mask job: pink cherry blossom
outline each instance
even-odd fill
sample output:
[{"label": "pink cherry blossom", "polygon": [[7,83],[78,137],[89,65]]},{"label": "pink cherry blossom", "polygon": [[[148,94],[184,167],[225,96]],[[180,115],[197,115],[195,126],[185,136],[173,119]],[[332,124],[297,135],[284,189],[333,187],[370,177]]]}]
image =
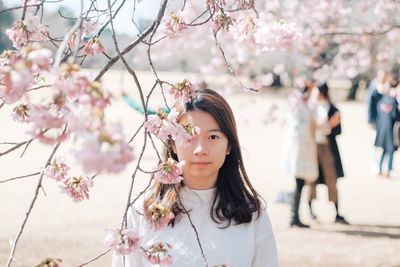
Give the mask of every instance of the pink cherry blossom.
[{"label": "pink cherry blossom", "polygon": [[154,134],[161,140],[165,143],[169,138],[180,144],[186,144],[192,140],[195,135],[199,134],[200,129],[190,124],[184,125],[179,124],[178,121],[179,112],[176,111],[176,109],[172,109],[166,117],[166,114],[161,112],[156,115],[150,115],[145,125],[146,129],[150,132]]},{"label": "pink cherry blossom", "polygon": [[84,20],[81,25],[82,37],[93,35],[93,34],[96,30],[98,26],[98,23],[90,21],[91,20]]},{"label": "pink cherry blossom", "polygon": [[13,112],[11,115],[15,122],[16,121],[21,123],[25,122],[29,122],[30,120],[30,109],[29,105],[25,104],[21,104],[13,108]]},{"label": "pink cherry blossom", "polygon": [[182,173],[183,175],[183,167],[186,161],[182,161],[178,162],[171,158],[168,158],[166,162],[160,164],[159,168],[158,166],[159,171],[155,173],[154,178],[155,179],[162,183],[167,184],[173,184],[178,183],[183,180]]},{"label": "pink cherry blossom", "polygon": [[30,41],[43,41],[48,39],[48,30],[46,26],[40,24],[40,18],[29,13],[28,13],[24,21],[17,21],[12,28],[5,31],[9,38],[12,42],[14,47],[18,49],[26,45]]},{"label": "pink cherry blossom", "polygon": [[70,64],[61,66],[62,71],[61,75],[57,76],[56,80],[54,82],[54,86],[59,90],[64,93],[68,96],[75,100],[85,93],[86,88],[89,86],[90,82],[88,75],[79,71],[79,66]]},{"label": "pink cherry blossom", "polygon": [[37,265],[34,266],[38,267],[61,267],[62,260],[60,259],[50,258],[46,258]]},{"label": "pink cherry blossom", "polygon": [[254,0],[236,0],[236,4],[238,9],[250,9],[254,7]]},{"label": "pink cherry blossom", "polygon": [[175,217],[173,212],[171,211],[169,207],[164,205],[163,203],[153,202],[145,209],[144,210],[144,214],[145,218],[149,224],[151,229],[157,230],[164,229],[169,223]]},{"label": "pink cherry blossom", "polygon": [[144,126],[145,126],[147,131],[157,136],[163,124],[163,118],[167,116],[165,113],[159,113],[157,114],[153,114],[149,115],[147,121],[146,121]]},{"label": "pink cherry blossom", "polygon": [[86,55],[90,55],[101,54],[105,51],[105,49],[101,43],[99,39],[100,38],[94,37],[96,38],[92,38],[87,41],[84,47],[84,52]]},{"label": "pink cherry blossom", "polygon": [[67,42],[67,45],[69,49],[74,50],[77,45],[78,45],[79,39],[77,38],[78,34],[79,33],[75,32],[71,34]]},{"label": "pink cherry blossom", "polygon": [[254,34],[257,29],[257,25],[252,17],[246,17],[242,19],[241,19],[230,28],[231,29],[230,31],[235,39],[240,42],[245,42],[254,43]]},{"label": "pink cherry blossom", "polygon": [[147,260],[152,264],[157,264],[160,266],[168,266],[172,265],[174,261],[173,257],[169,254],[169,249],[173,248],[172,247],[169,243],[163,242],[157,242],[151,246],[147,249],[144,250],[144,255]]},{"label": "pink cherry blossom", "polygon": [[[46,48],[41,48],[37,46],[33,47],[33,45],[28,49],[28,47],[21,52],[26,53],[26,59],[33,65],[31,69],[34,72],[40,73],[43,70],[50,70],[50,69],[52,65],[52,51]],[[24,50],[29,50],[25,52]]]},{"label": "pink cherry blossom", "polygon": [[175,100],[176,99],[182,98],[185,103],[192,101],[190,100],[196,97],[196,91],[195,93],[196,88],[195,87],[191,82],[186,79],[185,78],[182,82],[178,83],[170,88],[169,93],[174,96]]},{"label": "pink cherry blossom", "polygon": [[86,198],[87,199],[89,199],[89,188],[93,186],[93,181],[91,178],[83,176],[74,176],[63,181],[62,191],[72,198],[74,202],[78,202],[82,201]]},{"label": "pink cherry blossom", "polygon": [[255,34],[255,39],[256,43],[262,46],[262,51],[277,50],[282,50],[286,49],[292,45],[296,39],[300,36],[297,30],[296,24],[292,23],[287,23],[283,20],[269,24],[261,21],[258,29]]},{"label": "pink cherry blossom", "polygon": [[117,173],[123,171],[129,162],[130,162],[134,159],[133,150],[122,138],[117,132],[102,129],[94,132],[84,132],[79,135],[81,140],[79,148],[75,148],[71,151],[75,156],[76,160],[81,164],[86,172],[92,172],[101,173],[105,172],[110,173]]},{"label": "pink cherry blossom", "polygon": [[57,158],[55,158],[45,169],[43,173],[46,176],[49,178],[54,179],[57,181],[62,181],[67,178],[66,177],[70,169],[70,167],[64,163],[64,159],[59,157]]},{"label": "pink cherry blossom", "polygon": [[19,60],[11,66],[6,66],[0,67],[0,98],[8,104],[12,103],[20,99],[25,93],[33,84],[33,78],[29,69],[23,60]]},{"label": "pink cherry blossom", "polygon": [[52,106],[48,107],[41,105],[32,105],[34,104],[30,105],[30,120],[33,124],[33,128],[36,129],[40,129],[61,128],[64,124],[65,122],[63,118],[63,114],[59,112],[59,111],[56,106]]},{"label": "pink cherry blossom", "polygon": [[215,32],[217,32],[221,29],[226,30],[224,31],[229,31],[230,28],[235,20],[231,17],[223,13],[219,13],[213,17],[212,23],[212,27]]},{"label": "pink cherry blossom", "polygon": [[80,96],[79,97],[78,101],[80,104],[89,105],[93,107],[94,108],[98,108],[102,110],[106,108],[110,103],[111,99],[111,94],[102,88],[102,87],[101,83],[95,81],[91,81],[86,88],[85,93]]},{"label": "pink cherry blossom", "polygon": [[170,18],[166,21],[164,25],[165,29],[165,33],[170,37],[174,37],[180,32],[184,30],[188,27],[183,18],[179,16],[174,13],[172,13]]},{"label": "pink cherry blossom", "polygon": [[113,249],[118,255],[127,255],[139,248],[141,239],[137,232],[133,229],[129,228],[120,229],[114,230],[108,229],[106,232],[106,236],[104,240],[104,244],[109,247]]},{"label": "pink cherry blossom", "polygon": [[10,65],[17,61],[19,57],[19,51],[15,50],[4,50],[0,55],[0,68],[6,65]]},{"label": "pink cherry blossom", "polygon": [[17,21],[11,29],[6,29],[5,33],[9,38],[12,42],[14,47],[18,49],[27,44],[29,36],[29,34],[23,21]]},{"label": "pink cherry blossom", "polygon": [[223,7],[226,5],[226,1],[224,0],[206,0],[206,7],[211,9],[211,11],[218,11]]},{"label": "pink cherry blossom", "polygon": [[191,124],[181,125],[183,124],[179,124],[176,126],[178,129],[178,131],[175,131],[175,135],[172,136],[173,140],[175,140],[175,142],[181,145],[185,145],[189,144],[194,137],[200,133],[200,128],[197,127]]}]

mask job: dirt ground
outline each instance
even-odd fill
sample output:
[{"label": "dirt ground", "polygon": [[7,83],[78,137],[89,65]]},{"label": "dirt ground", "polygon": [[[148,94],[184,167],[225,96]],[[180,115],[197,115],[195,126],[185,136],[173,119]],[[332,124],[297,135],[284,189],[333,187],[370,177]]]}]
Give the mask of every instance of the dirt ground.
[{"label": "dirt ground", "polygon": [[[236,116],[246,169],[255,186],[266,200],[276,236],[280,266],[312,267],[316,266],[361,267],[400,266],[400,167],[398,157],[394,161],[394,177],[390,179],[380,177],[374,174],[374,164],[377,154],[373,147],[374,131],[366,124],[366,103],[337,101],[338,106],[342,113],[343,133],[338,139],[346,176],[339,181],[340,209],[351,225],[341,225],[333,223],[334,207],[327,199],[327,190],[322,186],[317,188],[319,197],[314,205],[319,220],[313,223],[308,214],[307,202],[302,201],[301,214],[304,221],[312,224],[310,229],[289,228],[289,205],[277,200],[281,193],[292,191],[295,182],[283,172],[281,166],[281,155],[285,101],[281,94],[266,92],[261,94],[245,93],[235,94],[228,97]],[[118,227],[126,204],[131,172],[135,167],[134,163],[121,175],[102,175],[96,178],[88,200],[76,205],[65,194],[61,194],[56,182],[45,179],[37,201],[18,245],[13,266],[33,266],[46,257],[61,258],[64,266],[77,266],[105,251],[106,247],[102,243],[105,229]],[[5,265],[10,252],[10,246],[17,233],[33,197],[38,177],[0,184],[0,266]],[[21,160],[18,153],[0,158],[0,180],[34,172],[44,164],[50,149],[33,143]],[[0,141],[15,141],[26,140],[21,127],[10,120],[8,106],[0,109]],[[131,135],[136,126],[140,124],[140,116],[122,102],[112,109],[111,116],[121,119]],[[275,123],[266,124],[267,113],[273,104],[278,106]],[[109,253],[89,266],[110,266],[111,254]],[[143,175],[135,180],[136,193],[148,183],[148,177]],[[150,169],[154,163],[154,156],[145,153],[144,167]],[[141,136],[134,143],[137,152],[141,148]],[[119,77],[106,80],[110,87]],[[334,97],[340,101],[342,95],[338,92]],[[125,82],[128,89],[131,81],[127,78]]]}]

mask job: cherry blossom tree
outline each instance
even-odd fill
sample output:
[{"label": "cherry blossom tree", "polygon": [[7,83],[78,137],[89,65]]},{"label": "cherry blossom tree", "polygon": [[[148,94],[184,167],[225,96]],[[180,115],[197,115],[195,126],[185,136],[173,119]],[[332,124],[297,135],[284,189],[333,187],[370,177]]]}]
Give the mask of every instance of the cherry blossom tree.
[{"label": "cherry blossom tree", "polygon": [[[143,247],[137,229],[127,228],[127,210],[137,198],[133,198],[134,179],[141,173],[150,173],[152,178],[163,183],[174,184],[181,183],[183,162],[177,162],[171,158],[162,159],[154,138],[169,149],[172,141],[186,143],[198,133],[196,125],[182,125],[177,122],[179,114],[171,107],[168,114],[161,112],[151,116],[147,111],[150,99],[159,94],[169,109],[172,103],[167,99],[181,99],[186,102],[191,101],[203,83],[188,79],[175,84],[160,78],[157,68],[159,61],[172,60],[165,51],[190,51],[189,56],[200,50],[202,60],[194,60],[200,73],[229,73],[233,83],[250,93],[256,92],[261,88],[247,83],[242,75],[261,71],[262,64],[266,64],[272,52],[290,58],[286,66],[294,78],[307,70],[320,79],[334,76],[353,78],[364,72],[374,70],[380,64],[392,65],[398,62],[397,44],[400,38],[398,17],[399,2],[395,0],[346,1],[342,0],[269,1],[237,0],[175,1],[161,0],[157,15],[145,30],[138,26],[138,33],[127,46],[121,46],[115,30],[115,20],[127,0],[107,0],[105,9],[92,0],[86,10],[81,0],[81,11],[63,37],[56,37],[51,34],[51,25],[46,25],[42,15],[46,12],[45,7],[53,2],[45,0],[22,0],[20,5],[0,11],[4,13],[14,10],[20,11],[20,17],[5,32],[15,49],[3,51],[0,57],[0,108],[10,105],[14,121],[29,128],[27,139],[21,142],[1,142],[0,158],[23,149],[21,158],[34,142],[50,147],[51,151],[41,168],[25,175],[2,180],[0,184],[8,182],[23,182],[23,178],[38,176],[33,198],[12,244],[7,267],[15,261],[14,255],[29,218],[43,187],[43,179],[53,179],[73,202],[89,201],[95,179],[101,179],[104,174],[121,172],[129,165],[134,165],[126,208],[121,212],[123,218],[119,229],[108,230],[104,242],[109,249],[79,266],[87,265],[112,250],[123,255],[139,249],[151,263],[170,265],[174,260],[168,252],[174,245],[160,241],[149,247]],[[133,79],[144,112],[141,125],[136,129],[128,129],[135,133],[128,137],[121,122],[109,118],[108,111],[115,104],[113,92],[104,86],[102,78],[118,61]],[[143,215],[156,230],[164,228],[173,217],[170,208],[162,203],[152,203]],[[137,59],[145,64],[152,71],[154,82],[150,90],[145,90],[135,68]],[[87,57],[104,57],[108,60],[94,74],[81,67]],[[159,160],[150,172],[141,168],[144,152],[148,146]],[[114,47],[112,54],[106,53],[101,38],[106,28],[111,29]],[[59,266],[62,259],[51,259],[43,255],[43,262],[38,266]],[[132,62],[127,60],[126,55],[133,50],[139,56]],[[35,94],[48,89],[47,98],[35,98]],[[65,158],[59,152],[68,146],[69,155]],[[74,163],[69,161],[73,157],[82,173],[77,173]],[[282,72],[283,65],[275,66],[275,72]],[[141,133],[143,142],[137,140]]]}]

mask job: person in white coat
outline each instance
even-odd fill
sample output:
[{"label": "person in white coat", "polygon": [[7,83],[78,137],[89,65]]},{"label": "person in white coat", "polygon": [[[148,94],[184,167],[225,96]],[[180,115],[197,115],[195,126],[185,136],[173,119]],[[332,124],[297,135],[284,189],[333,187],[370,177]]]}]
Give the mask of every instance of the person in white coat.
[{"label": "person in white coat", "polygon": [[316,180],[318,176],[318,161],[317,146],[315,138],[315,130],[314,115],[312,110],[309,106],[308,101],[316,82],[309,81],[302,92],[297,92],[290,98],[289,105],[289,109],[286,126],[284,146],[284,167],[289,175],[295,178],[296,184],[291,205],[291,215],[290,226],[294,226],[304,228],[310,227],[300,220],[299,212],[299,208],[303,189],[305,184],[310,183]]},{"label": "person in white coat", "polygon": [[233,113],[225,99],[213,90],[203,89],[196,91],[196,97],[187,103],[179,102],[175,107],[180,113],[178,122],[184,125],[192,124],[200,128],[200,133],[186,145],[173,143],[165,157],[169,156],[178,161],[186,161],[183,170],[183,180],[175,184],[168,184],[155,181],[151,189],[130,207],[127,219],[127,229],[134,229],[140,243],[137,249],[126,255],[114,254],[112,266],[117,267],[171,266],[180,267],[214,266],[245,267],[278,267],[277,249],[269,217],[265,205],[261,203],[261,198],[251,184],[244,167]]}]

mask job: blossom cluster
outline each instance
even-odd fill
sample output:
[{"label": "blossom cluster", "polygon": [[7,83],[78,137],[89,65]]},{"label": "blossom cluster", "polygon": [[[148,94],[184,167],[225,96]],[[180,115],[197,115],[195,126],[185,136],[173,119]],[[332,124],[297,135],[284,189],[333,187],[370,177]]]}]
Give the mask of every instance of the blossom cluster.
[{"label": "blossom cluster", "polygon": [[189,80],[185,79],[182,82],[178,83],[170,88],[169,93],[176,99],[181,99],[186,103],[190,102],[192,99],[196,97],[196,87]]},{"label": "blossom cluster", "polygon": [[24,47],[19,51],[4,51],[0,56],[1,60],[0,69],[0,97],[5,103],[10,104],[19,100],[35,83],[35,79],[40,73],[44,73],[50,70],[52,62],[52,54],[50,50],[42,47],[35,42]]},{"label": "blossom cluster", "polygon": [[40,23],[40,18],[30,13],[28,13],[26,17],[22,22],[22,20],[16,21],[11,29],[6,29],[5,33],[9,38],[12,42],[15,48],[19,49],[26,45],[31,41],[44,41],[48,39],[48,27]]},{"label": "blossom cluster", "polygon": [[183,18],[180,16],[174,13],[172,13],[170,17],[164,24],[165,31],[166,35],[172,38],[175,37],[181,32],[188,28],[188,27]]},{"label": "blossom cluster", "polygon": [[133,160],[132,149],[121,135],[122,128],[104,124],[104,109],[110,105],[111,94],[104,90],[101,83],[92,80],[89,74],[81,70],[78,64],[64,63],[57,69],[51,69],[52,55],[50,50],[43,48],[37,43],[30,43],[17,52],[4,51],[1,57],[0,74],[1,83],[0,88],[0,97],[5,103],[10,104],[20,100],[36,83],[37,77],[41,76],[47,82],[46,86],[54,88],[56,93],[47,103],[21,103],[14,107],[12,116],[16,122],[29,123],[31,127],[29,133],[35,139],[45,144],[53,144],[67,140],[71,134],[76,134],[81,145],[80,147],[76,146],[72,150],[78,160],[83,166],[85,171],[93,171],[97,173],[106,172],[121,172],[127,164]]},{"label": "blossom cluster", "polygon": [[150,225],[151,229],[157,230],[164,229],[170,222],[170,221],[174,219],[174,213],[171,211],[169,206],[164,203],[156,202],[152,203],[148,206],[148,207],[144,209],[144,216]]},{"label": "blossom cluster", "polygon": [[109,247],[113,249],[118,255],[127,255],[136,250],[140,247],[141,238],[135,230],[131,228],[126,228],[122,229],[113,230],[109,229],[106,232],[106,236],[104,240],[104,244]]},{"label": "blossom cluster", "polygon": [[168,115],[162,112],[155,115],[149,115],[148,119],[145,125],[146,129],[150,132],[157,136],[160,140],[162,140],[165,144],[169,138],[180,144],[186,144],[192,140],[195,135],[199,134],[200,130],[199,128],[189,124],[184,126],[178,122],[179,113],[173,108]]},{"label": "blossom cluster", "polygon": [[175,184],[181,182],[183,179],[182,175],[183,173],[183,167],[185,163],[185,161],[176,162],[173,158],[168,158],[165,162],[161,163],[157,171],[154,176],[154,179],[162,183],[167,184]]},{"label": "blossom cluster", "polygon": [[93,179],[85,176],[78,176],[68,177],[68,175],[70,168],[62,157],[56,157],[51,163],[44,168],[43,173],[46,176],[59,182],[62,192],[67,194],[70,197],[76,202],[79,202],[85,199],[89,199],[89,188],[93,186]]},{"label": "blossom cluster", "polygon": [[169,249],[171,249],[172,245],[168,243],[164,242],[158,242],[145,249],[144,250],[144,257],[152,264],[157,264],[160,266],[167,266],[171,265],[175,262],[174,261],[173,257],[169,254]]},{"label": "blossom cluster", "polygon": [[258,25],[258,28],[254,35],[256,44],[261,45],[263,51],[276,50],[283,50],[291,46],[296,40],[300,35],[298,31],[295,23],[288,23],[284,20],[280,20],[272,23],[268,23],[262,22]]},{"label": "blossom cluster", "polygon": [[104,46],[101,43],[99,38],[95,36],[95,32],[99,24],[93,22],[89,20],[83,20],[80,26],[79,30],[72,33],[68,40],[67,44],[69,49],[73,51],[79,47],[81,41],[85,41],[84,50],[84,54],[92,56],[98,54],[102,54],[105,50]]}]

